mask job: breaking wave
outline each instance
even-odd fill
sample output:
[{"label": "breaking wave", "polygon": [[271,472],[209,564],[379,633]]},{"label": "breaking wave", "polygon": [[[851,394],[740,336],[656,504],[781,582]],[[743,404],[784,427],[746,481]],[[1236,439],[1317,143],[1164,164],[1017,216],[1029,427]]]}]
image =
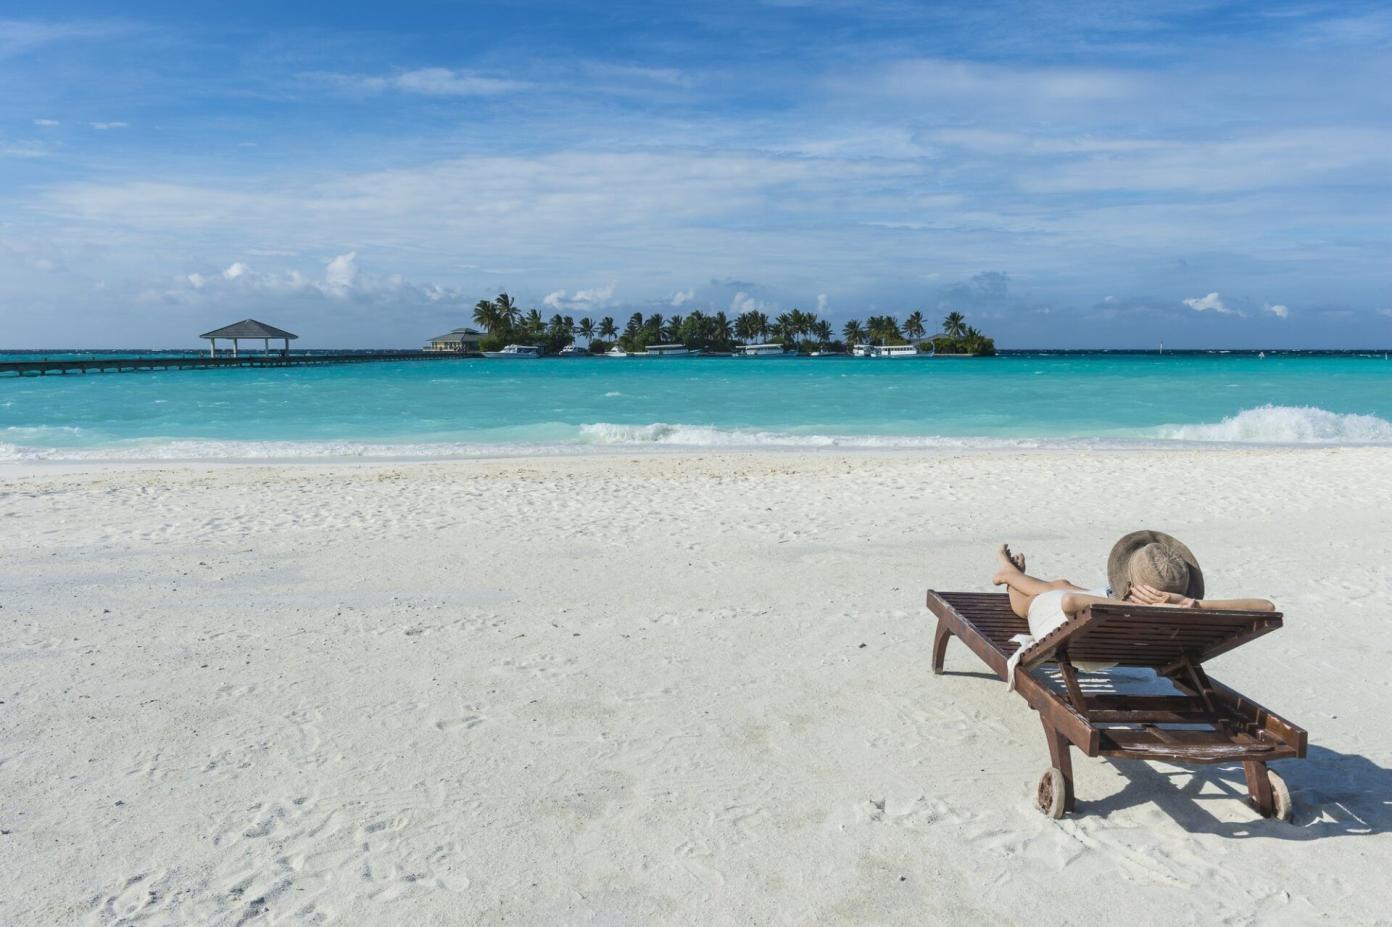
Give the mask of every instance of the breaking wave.
[{"label": "breaking wave", "polygon": [[1392,422],[1373,415],[1335,413],[1318,407],[1264,405],[1242,411],[1217,423],[1163,426],[1158,430],[1157,437],[1182,441],[1275,444],[1392,444]]},{"label": "breaking wave", "polygon": [[580,425],[581,440],[591,445],[636,447],[647,446],[695,447],[848,448],[887,448],[990,447],[1037,447],[1048,442],[1026,438],[947,437],[937,436],[803,434],[749,429],[732,429],[709,426],[657,423],[642,425],[596,423]]},{"label": "breaking wave", "polygon": [[470,436],[461,435],[396,442],[354,441],[256,441],[201,439],[151,439],[73,446],[80,429],[5,429],[1,434],[18,442],[0,442],[0,463],[37,462],[379,460],[445,459],[587,454],[615,448],[653,451],[691,449],[976,449],[1141,449],[1180,443],[1290,445],[1392,445],[1392,422],[1372,415],[1340,414],[1316,407],[1266,406],[1244,410],[1217,423],[1164,425],[1141,433],[1111,433],[1104,436],[1025,437],[807,433],[667,423],[623,424],[602,422],[577,425],[550,423]]}]

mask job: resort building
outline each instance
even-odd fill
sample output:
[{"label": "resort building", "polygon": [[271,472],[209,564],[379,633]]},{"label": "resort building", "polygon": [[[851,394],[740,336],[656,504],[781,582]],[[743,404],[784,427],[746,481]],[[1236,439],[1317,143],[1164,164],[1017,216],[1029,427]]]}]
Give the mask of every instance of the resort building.
[{"label": "resort building", "polygon": [[217,352],[217,339],[230,340],[232,344],[232,356],[237,357],[239,353],[239,340],[255,341],[262,340],[264,353],[271,353],[270,342],[273,340],[281,342],[279,352],[283,357],[288,355],[289,341],[298,339],[297,335],[252,319],[246,319],[203,334],[199,337],[210,341],[210,356],[215,357]]},{"label": "resort building", "polygon": [[425,345],[424,350],[431,352],[476,353],[481,350],[482,333],[469,328],[458,328],[446,334],[433,338]]}]

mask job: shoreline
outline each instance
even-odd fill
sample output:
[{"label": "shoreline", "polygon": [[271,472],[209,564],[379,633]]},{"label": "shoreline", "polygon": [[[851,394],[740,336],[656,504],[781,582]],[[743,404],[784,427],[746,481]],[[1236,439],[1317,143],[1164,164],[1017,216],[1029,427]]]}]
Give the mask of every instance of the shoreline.
[{"label": "shoreline", "polygon": [[542,449],[485,448],[474,454],[374,456],[364,455],[285,456],[281,457],[55,458],[0,460],[0,476],[25,477],[49,474],[211,469],[304,468],[313,470],[407,466],[542,463],[666,460],[728,458],[742,462],[763,457],[783,461],[804,457],[814,461],[842,457],[853,459],[927,460],[972,457],[1111,455],[1128,456],[1153,454],[1162,456],[1271,454],[1295,456],[1346,453],[1392,454],[1392,445],[1315,443],[1301,444],[1271,444],[1166,440],[1126,442],[1091,439],[1062,439],[1015,445],[1002,440],[1000,444],[970,443],[919,446],[671,445],[593,446],[559,445]]}]

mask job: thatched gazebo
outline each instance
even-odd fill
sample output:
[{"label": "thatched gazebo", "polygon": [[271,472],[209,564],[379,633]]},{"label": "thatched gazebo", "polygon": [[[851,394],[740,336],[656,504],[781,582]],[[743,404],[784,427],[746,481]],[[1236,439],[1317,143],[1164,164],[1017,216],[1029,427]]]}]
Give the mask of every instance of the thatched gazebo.
[{"label": "thatched gazebo", "polygon": [[247,319],[201,335],[201,338],[210,340],[210,356],[216,357],[216,340],[221,339],[232,341],[232,357],[238,356],[238,341],[243,340],[263,340],[265,353],[270,354],[269,342],[273,339],[283,341],[282,356],[288,355],[289,341],[298,339],[297,335],[252,319]]}]

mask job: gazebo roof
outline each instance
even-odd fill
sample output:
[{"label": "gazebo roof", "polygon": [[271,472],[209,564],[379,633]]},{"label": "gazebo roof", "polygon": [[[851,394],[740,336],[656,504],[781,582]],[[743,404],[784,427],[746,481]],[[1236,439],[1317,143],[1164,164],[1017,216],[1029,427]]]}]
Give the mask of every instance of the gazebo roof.
[{"label": "gazebo roof", "polygon": [[457,328],[443,335],[434,337],[430,341],[437,341],[450,340],[452,336],[463,336],[482,337],[482,333],[471,328]]},{"label": "gazebo roof", "polygon": [[298,336],[283,330],[252,319],[246,319],[200,335],[204,339],[224,338],[269,339],[283,339],[296,340]]}]

